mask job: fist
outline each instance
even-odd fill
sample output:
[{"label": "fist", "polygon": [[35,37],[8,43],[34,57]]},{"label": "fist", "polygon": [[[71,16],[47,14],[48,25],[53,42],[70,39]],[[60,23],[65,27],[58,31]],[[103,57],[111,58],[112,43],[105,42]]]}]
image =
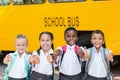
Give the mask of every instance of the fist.
[{"label": "fist", "polygon": [[31,64],[39,64],[40,60],[38,55],[33,55],[29,57],[29,60]]},{"label": "fist", "polygon": [[61,52],[61,50],[59,49],[57,49],[54,54],[57,55],[59,55]]},{"label": "fist", "polygon": [[84,47],[85,52],[84,57],[84,59],[88,59],[90,56],[88,52],[86,47]]},{"label": "fist", "polygon": [[85,56],[84,55],[84,53],[80,47],[76,46],[77,50],[77,54],[81,57]]},{"label": "fist", "polygon": [[9,61],[13,58],[8,54],[7,56],[6,54],[6,59]]},{"label": "fist", "polygon": [[12,56],[8,54],[7,54],[3,61],[4,64],[7,64],[9,61],[10,63],[10,61],[12,58]]},{"label": "fist", "polygon": [[53,61],[52,57],[49,53],[47,56],[47,58],[48,62],[52,63]]},{"label": "fist", "polygon": [[39,64],[40,60],[38,55],[34,55],[34,64]]},{"label": "fist", "polygon": [[113,58],[112,51],[108,49],[108,53],[107,58],[108,60],[112,60]]}]

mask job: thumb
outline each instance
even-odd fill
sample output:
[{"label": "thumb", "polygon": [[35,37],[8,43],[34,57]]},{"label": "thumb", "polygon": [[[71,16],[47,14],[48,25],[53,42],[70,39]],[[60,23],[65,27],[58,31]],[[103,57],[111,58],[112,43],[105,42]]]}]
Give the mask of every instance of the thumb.
[{"label": "thumb", "polygon": [[85,53],[88,53],[87,48],[88,47],[84,46]]}]

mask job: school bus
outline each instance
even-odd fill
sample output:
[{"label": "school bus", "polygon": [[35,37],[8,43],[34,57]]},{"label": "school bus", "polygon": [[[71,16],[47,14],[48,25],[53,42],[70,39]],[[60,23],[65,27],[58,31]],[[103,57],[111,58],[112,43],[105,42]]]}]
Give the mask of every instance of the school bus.
[{"label": "school bus", "polygon": [[1,0],[0,3],[0,50],[3,54],[6,51],[15,51],[14,44],[14,40],[17,34],[24,34],[28,37],[29,43],[29,44],[27,51],[31,52],[39,48],[39,42],[38,38],[40,33],[44,31],[49,31],[53,33],[54,35],[54,45],[55,49],[56,47],[61,45],[65,45],[64,36],[64,30],[68,27],[75,27],[78,31],[79,38],[78,45],[86,46],[89,47],[91,46],[90,41],[90,35],[92,31],[98,29],[103,31],[105,35],[105,43],[106,47],[107,47],[113,51],[114,59],[115,57],[115,62],[119,62],[120,60],[120,11],[120,1],[118,0]]}]

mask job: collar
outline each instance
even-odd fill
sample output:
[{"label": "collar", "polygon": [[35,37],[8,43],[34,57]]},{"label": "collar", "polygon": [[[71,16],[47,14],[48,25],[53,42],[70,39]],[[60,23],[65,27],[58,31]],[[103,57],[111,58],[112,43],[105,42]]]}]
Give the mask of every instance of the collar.
[{"label": "collar", "polygon": [[[98,53],[102,53],[103,51],[103,47],[100,47],[100,49]],[[96,49],[97,48],[93,47],[94,52],[96,52],[97,53]]]},{"label": "collar", "polygon": [[[15,55],[17,55],[18,57],[19,54],[17,50],[15,51]],[[26,54],[25,51],[22,55],[22,57]]]},{"label": "collar", "polygon": [[[46,53],[49,54],[53,54],[54,52],[52,48]],[[40,51],[40,53],[44,53],[42,48]]]},{"label": "collar", "polygon": [[67,44],[67,47],[74,48],[76,45],[75,44],[71,46]]}]

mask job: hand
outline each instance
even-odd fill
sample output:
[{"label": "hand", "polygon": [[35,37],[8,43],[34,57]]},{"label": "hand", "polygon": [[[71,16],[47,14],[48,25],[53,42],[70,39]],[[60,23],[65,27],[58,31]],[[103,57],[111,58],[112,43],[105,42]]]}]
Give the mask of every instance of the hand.
[{"label": "hand", "polygon": [[115,79],[113,80],[120,80],[120,77],[119,76],[117,76],[113,78]]},{"label": "hand", "polygon": [[84,47],[85,52],[84,57],[84,59],[88,59],[90,56],[88,52],[86,47]]},{"label": "hand", "polygon": [[33,55],[29,57],[29,60],[31,64],[39,64],[40,60],[38,55]]},{"label": "hand", "polygon": [[85,56],[84,55],[84,52],[83,51],[80,47],[76,46],[77,50],[77,54],[81,57]]},{"label": "hand", "polygon": [[107,58],[109,61],[113,59],[112,51],[108,49],[107,48],[108,52]]},{"label": "hand", "polygon": [[52,57],[49,53],[47,56],[47,58],[48,62],[52,63],[53,61]]},{"label": "hand", "polygon": [[62,50],[58,49],[53,53],[58,56],[61,52],[61,51]]},{"label": "hand", "polygon": [[34,57],[32,56],[29,57],[29,62],[32,64],[34,64]]},{"label": "hand", "polygon": [[34,62],[35,64],[39,64],[40,60],[38,55],[34,55]]},{"label": "hand", "polygon": [[9,63],[12,58],[12,56],[8,54],[7,54],[4,59],[3,62],[5,65],[6,63],[7,65],[8,61]]}]

